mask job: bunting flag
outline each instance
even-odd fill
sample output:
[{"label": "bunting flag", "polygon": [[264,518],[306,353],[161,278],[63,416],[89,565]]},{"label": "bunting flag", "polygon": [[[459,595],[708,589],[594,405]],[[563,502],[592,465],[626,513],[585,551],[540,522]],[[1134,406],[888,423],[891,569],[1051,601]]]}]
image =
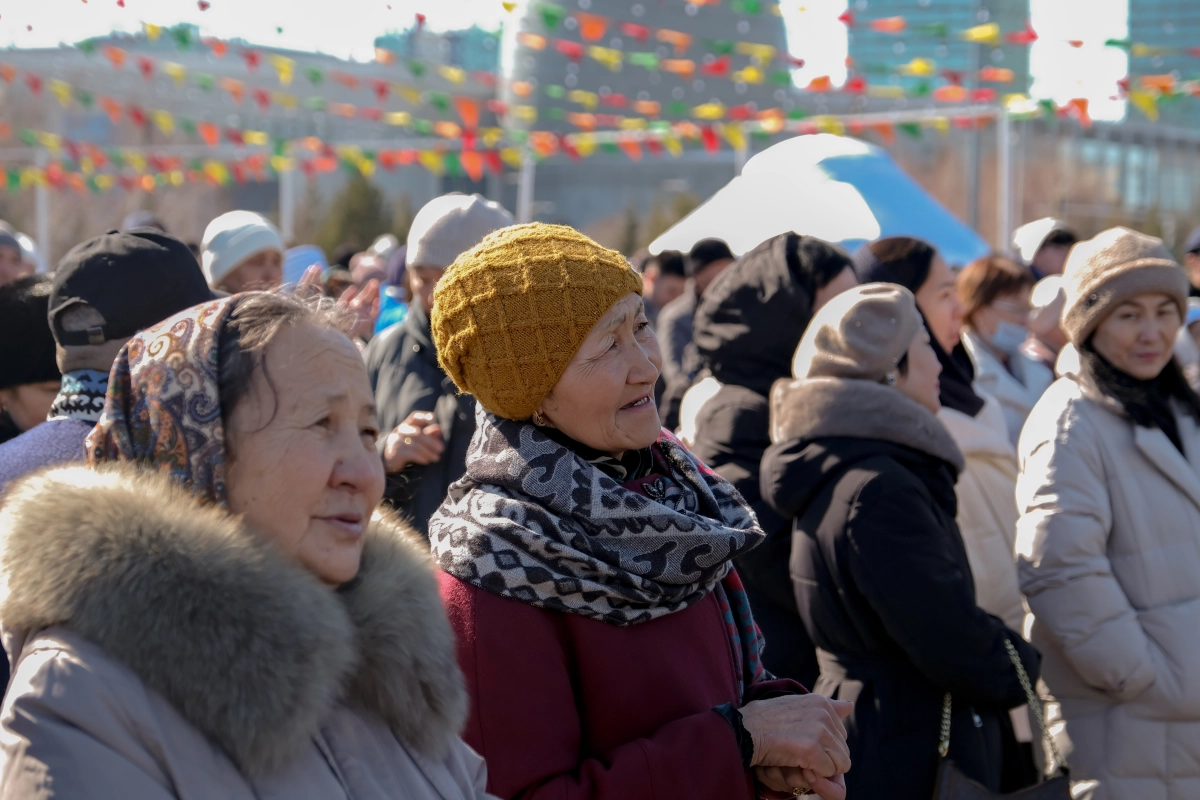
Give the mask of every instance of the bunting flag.
[{"label": "bunting flag", "polygon": [[582,12],[576,12],[574,16],[578,24],[580,36],[584,41],[594,42],[602,40],[608,28],[608,18],[599,15]]},{"label": "bunting flag", "polygon": [[1000,45],[1001,41],[1000,26],[993,22],[980,25],[967,29],[960,34],[960,38],[965,41],[969,42],[989,45],[994,47]]}]

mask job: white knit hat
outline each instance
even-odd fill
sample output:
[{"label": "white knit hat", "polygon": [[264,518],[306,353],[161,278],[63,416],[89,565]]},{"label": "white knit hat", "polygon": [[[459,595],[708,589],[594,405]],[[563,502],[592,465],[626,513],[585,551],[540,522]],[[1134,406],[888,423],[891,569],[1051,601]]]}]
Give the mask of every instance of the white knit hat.
[{"label": "white knit hat", "polygon": [[1032,264],[1033,260],[1045,242],[1053,233],[1070,230],[1064,221],[1050,217],[1046,217],[1025,224],[1014,230],[1012,236],[1013,247],[1026,265]]},{"label": "white knit hat", "polygon": [[479,195],[451,194],[433,199],[420,209],[411,225],[407,241],[406,263],[411,267],[447,268],[463,253],[480,243],[483,238],[494,231],[511,226],[515,221],[511,213],[498,204]]},{"label": "white knit hat", "polygon": [[203,235],[201,265],[206,279],[211,287],[216,287],[224,277],[254,255],[267,250],[276,250],[283,256],[284,248],[280,234],[271,222],[257,213],[241,210],[235,210],[221,215],[210,222]]}]

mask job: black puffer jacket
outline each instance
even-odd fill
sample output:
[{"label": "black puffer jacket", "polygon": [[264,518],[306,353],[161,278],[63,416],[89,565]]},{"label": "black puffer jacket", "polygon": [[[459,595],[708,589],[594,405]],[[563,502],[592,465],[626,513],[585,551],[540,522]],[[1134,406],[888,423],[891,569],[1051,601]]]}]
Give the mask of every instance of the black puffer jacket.
[{"label": "black puffer jacket", "polygon": [[810,265],[815,258],[840,257],[849,268],[850,259],[827,242],[790,233],[771,238],[741,257],[707,289],[696,312],[693,339],[701,370],[699,378],[712,377],[723,385],[695,417],[695,435],[689,444],[697,456],[737,488],[756,513],[768,539],[736,562],[767,645],[763,663],[775,674],[811,686],[818,673],[814,649],[798,617],[787,569],[791,522],[775,513],[761,498],[759,486],[760,459],[770,443],[768,395],[774,381],[790,377],[793,354],[811,318],[817,281]]},{"label": "black puffer jacket", "polygon": [[965,773],[994,791],[1009,790],[1004,781],[1004,742],[1011,736],[1007,710],[1026,701],[1003,642],[1013,642],[1029,675],[1036,681],[1041,660],[1036,650],[997,618],[977,608],[968,557],[956,524],[955,482],[962,458],[948,432],[932,414],[892,388],[864,381],[812,379],[777,386],[772,397],[773,437],[779,442],[768,450],[762,464],[763,494],[779,513],[795,519],[790,568],[801,618],[818,648],[822,674],[815,686],[816,693],[856,703],[847,725],[853,768],[847,775],[847,796],[864,800],[927,800],[934,790],[944,693],[953,694],[950,756]]},{"label": "black puffer jacket", "polygon": [[413,303],[405,320],[385,330],[368,345],[364,355],[380,419],[380,452],[389,433],[413,411],[430,411],[441,428],[446,448],[440,461],[427,465],[410,465],[399,473],[388,475],[385,500],[409,516],[414,527],[426,534],[429,519],[441,504],[451,483],[464,474],[466,452],[475,429],[475,399],[468,395],[459,395],[453,382],[438,365],[428,317],[419,303]]}]

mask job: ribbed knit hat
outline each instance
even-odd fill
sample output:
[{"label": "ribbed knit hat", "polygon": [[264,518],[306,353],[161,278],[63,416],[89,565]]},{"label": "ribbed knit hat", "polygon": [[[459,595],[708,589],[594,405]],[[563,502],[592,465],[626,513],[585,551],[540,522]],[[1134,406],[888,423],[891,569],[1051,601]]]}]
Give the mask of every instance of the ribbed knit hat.
[{"label": "ribbed knit hat", "polygon": [[204,232],[201,245],[201,265],[206,279],[211,287],[216,287],[222,279],[244,262],[262,251],[275,250],[283,257],[284,247],[279,232],[269,220],[254,212],[238,210],[220,215],[211,221]]},{"label": "ribbed knit hat", "polygon": [[642,280],[620,253],[608,250],[570,227],[532,222],[495,231],[456,259],[435,288],[431,325],[439,362],[461,391],[474,395],[486,410],[509,419],[528,420],[556,384],[591,329],[617,301],[631,292],[642,293]]},{"label": "ribbed knit hat", "polygon": [[1076,347],[1085,343],[1099,325],[1116,306],[1138,295],[1148,293],[1164,293],[1177,302],[1181,319],[1185,316],[1189,283],[1186,275],[1161,240],[1123,227],[1115,227],[1102,232],[1092,239],[1077,243],[1072,249],[1064,267],[1063,282],[1066,298],[1061,327]]},{"label": "ribbed knit hat", "polygon": [[448,268],[460,254],[477,244],[489,233],[512,225],[515,221],[511,213],[502,206],[479,195],[450,194],[435,198],[422,207],[413,220],[407,239],[407,264],[411,267]]},{"label": "ribbed knit hat", "polygon": [[908,289],[894,284],[875,283],[858,286],[833,298],[817,313],[804,334],[793,361],[793,373],[796,378],[816,378],[820,377],[882,381],[891,373],[910,348],[923,323],[913,295]]}]

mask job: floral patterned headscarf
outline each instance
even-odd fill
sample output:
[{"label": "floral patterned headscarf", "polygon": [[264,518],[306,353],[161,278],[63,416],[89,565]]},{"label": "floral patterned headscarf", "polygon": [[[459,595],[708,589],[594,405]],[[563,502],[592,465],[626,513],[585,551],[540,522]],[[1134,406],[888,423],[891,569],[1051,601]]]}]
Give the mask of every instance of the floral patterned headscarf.
[{"label": "floral patterned headscarf", "polygon": [[111,373],[103,414],[85,443],[89,465],[128,460],[166,473],[208,502],[225,503],[226,452],[218,383],[220,338],[240,298],[236,295],[189,308],[133,337],[119,353]]}]

